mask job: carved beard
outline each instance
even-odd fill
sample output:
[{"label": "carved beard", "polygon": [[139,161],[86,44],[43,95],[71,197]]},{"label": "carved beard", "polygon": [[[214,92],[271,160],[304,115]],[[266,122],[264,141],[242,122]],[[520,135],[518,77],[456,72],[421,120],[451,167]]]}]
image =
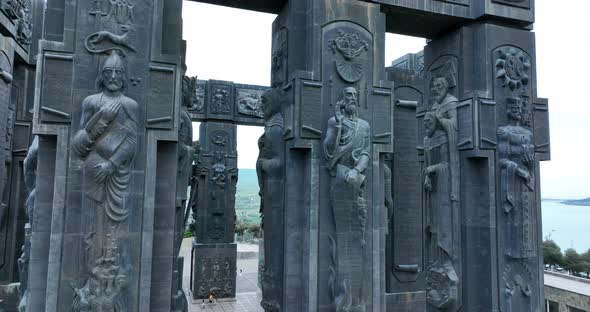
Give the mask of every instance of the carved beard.
[{"label": "carved beard", "polygon": [[357,102],[353,100],[349,100],[345,105],[345,112],[348,116],[352,117],[357,115]]},{"label": "carved beard", "polygon": [[105,86],[109,91],[114,92],[118,91],[122,89],[122,84],[121,80],[115,79],[109,79],[104,81]]}]

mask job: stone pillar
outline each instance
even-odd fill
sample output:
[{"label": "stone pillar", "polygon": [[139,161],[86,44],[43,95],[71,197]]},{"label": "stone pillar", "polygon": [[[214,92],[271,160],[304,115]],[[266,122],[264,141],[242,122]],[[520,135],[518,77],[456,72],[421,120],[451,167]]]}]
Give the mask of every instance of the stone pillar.
[{"label": "stone pillar", "polygon": [[384,154],[392,152],[392,82],[385,82],[384,61],[385,15],[381,13],[379,4],[348,0],[342,1],[289,1],[275,21],[273,27],[273,86],[285,92],[283,96],[284,138],[286,151],[284,225],[284,269],[281,275],[284,289],[280,304],[281,311],[383,311],[385,307],[385,236],[387,221],[385,202],[383,166]]},{"label": "stone pillar", "polygon": [[[549,144],[547,100],[537,98],[534,33],[526,29],[504,27],[486,23],[474,23],[431,40],[425,50],[425,77],[430,91],[418,111],[423,130],[426,172],[431,184],[425,183],[425,208],[432,221],[427,240],[427,298],[429,311],[473,311],[477,310],[534,311],[542,309],[543,301],[542,285],[541,212],[539,181],[539,161],[549,159]],[[437,180],[445,170],[449,171],[449,190]],[[453,230],[448,233],[442,233],[435,228],[441,224]],[[448,214],[439,214],[445,208]],[[448,164],[444,169],[441,160]]]},{"label": "stone pillar", "polygon": [[[196,222],[195,237],[193,245],[193,273],[192,290],[194,299],[206,299],[211,293],[217,298],[235,297],[236,289],[236,268],[237,246],[234,242],[235,212],[235,197],[238,172],[237,167],[237,145],[236,140],[237,126],[230,123],[209,121],[201,123],[199,141],[201,148],[197,167],[198,187],[197,205],[192,215]],[[218,85],[211,88],[219,97],[211,103],[210,109],[216,108],[221,109],[229,104],[229,93],[222,92],[232,88]]]},{"label": "stone pillar", "polygon": [[417,54],[409,54],[393,62],[391,67],[386,68],[388,79],[394,82],[396,100],[393,109],[393,123],[396,136],[392,155],[386,162],[392,172],[391,192],[393,193],[392,214],[389,224],[386,248],[387,304],[387,309],[393,311],[402,310],[425,311],[425,256],[424,249],[425,231],[424,208],[422,204],[422,177],[423,149],[417,148],[423,146],[423,137],[419,136],[417,129],[422,127],[417,122],[416,115],[417,107],[423,104],[425,86],[423,76],[424,56],[422,52]]},{"label": "stone pillar", "polygon": [[28,221],[25,203],[27,192],[23,178],[23,163],[31,138],[31,127],[35,74],[35,58],[37,46],[34,42],[40,38],[42,24],[38,21],[42,19],[44,0],[18,0],[16,1],[3,1],[0,5],[0,27],[2,34],[0,41],[0,85],[1,92],[0,113],[0,169],[0,288],[6,286],[8,290],[16,290],[0,304],[0,310],[16,311],[20,299],[26,288],[25,273],[20,270],[19,258],[23,252],[23,246],[28,241],[25,237],[25,225]]},{"label": "stone pillar", "polygon": [[28,311],[167,311],[171,309],[173,268],[176,258],[174,254],[175,192],[177,163],[177,144],[182,76],[181,59],[181,0],[133,1],[76,1],[48,0],[45,13],[44,38],[39,45],[33,132],[39,136],[38,162],[37,183],[31,244]]}]

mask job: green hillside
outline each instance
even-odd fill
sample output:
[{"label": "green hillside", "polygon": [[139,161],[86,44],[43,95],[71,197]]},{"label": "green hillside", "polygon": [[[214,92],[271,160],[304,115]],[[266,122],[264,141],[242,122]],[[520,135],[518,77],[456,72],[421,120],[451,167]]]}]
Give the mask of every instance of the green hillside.
[{"label": "green hillside", "polygon": [[236,198],[236,215],[238,220],[250,223],[260,223],[259,209],[260,205],[260,198],[258,194],[259,190],[258,182],[256,172],[254,169],[239,169],[238,178]]}]

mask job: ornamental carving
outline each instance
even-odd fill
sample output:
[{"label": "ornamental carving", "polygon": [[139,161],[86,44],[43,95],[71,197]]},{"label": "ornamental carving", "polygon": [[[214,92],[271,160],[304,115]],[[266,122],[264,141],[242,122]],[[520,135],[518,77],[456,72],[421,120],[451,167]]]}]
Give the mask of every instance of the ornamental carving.
[{"label": "ornamental carving", "polygon": [[32,35],[32,7],[31,0],[5,0],[0,2],[0,9],[11,19],[15,21],[16,29],[16,40],[21,44],[25,45],[30,44]]},{"label": "ornamental carving", "polygon": [[348,33],[341,30],[338,33],[338,37],[329,41],[329,47],[334,54],[338,54],[342,56],[343,60],[335,59],[335,66],[340,77],[346,81],[351,83],[359,81],[363,75],[363,64],[354,61],[357,57],[361,56],[364,52],[369,50],[369,46],[367,42],[361,39],[359,35],[355,33]]},{"label": "ornamental carving", "polygon": [[119,24],[126,25],[130,25],[134,24],[135,17],[134,16],[133,10],[137,0],[109,0],[110,7],[107,15],[107,19],[114,20]]},{"label": "ornamental carving", "polygon": [[426,299],[429,304],[440,310],[444,310],[458,301],[458,277],[452,265],[448,263],[443,264],[439,262],[436,262],[428,267],[426,278]]},{"label": "ornamental carving", "polygon": [[498,51],[498,58],[495,63],[496,71],[496,78],[502,81],[504,87],[508,86],[513,91],[517,90],[528,85],[529,83],[529,74],[531,67],[531,63],[529,57],[522,51],[513,47],[506,48],[503,48]]},{"label": "ornamental carving", "polygon": [[189,109],[189,111],[196,113],[201,113],[204,111],[205,103],[205,84],[203,83],[197,82],[196,89],[195,87],[194,93],[192,96],[192,105]]},{"label": "ornamental carving", "polygon": [[237,89],[236,105],[239,113],[245,115],[258,118],[263,118],[263,113],[261,107],[262,100],[261,97],[264,91],[260,90]]},{"label": "ornamental carving", "polygon": [[199,279],[200,283],[197,289],[195,289],[195,298],[208,298],[211,293],[218,298],[232,297],[235,292],[235,286],[232,272],[235,272],[235,266],[231,263],[235,263],[235,259],[228,257],[218,257],[220,258],[202,259]]},{"label": "ornamental carving", "polygon": [[17,19],[18,17],[18,13],[23,5],[23,1],[21,0],[5,0],[1,2],[0,7],[10,19]]},{"label": "ornamental carving", "polygon": [[96,17],[104,17],[105,21],[118,25],[122,28],[129,29],[135,22],[134,10],[137,0],[93,0],[91,8],[88,13]]},{"label": "ornamental carving", "polygon": [[129,32],[126,29],[122,35],[117,35],[112,33],[108,31],[100,31],[92,34],[86,38],[85,43],[85,47],[87,51],[94,54],[98,54],[106,52],[113,50],[118,50],[121,54],[125,55],[129,52],[137,52],[136,48],[130,43]]},{"label": "ornamental carving", "polygon": [[506,312],[527,311],[533,311],[532,306],[533,289],[531,285],[534,280],[534,276],[528,265],[524,261],[520,260],[505,266],[502,276],[502,279],[505,285],[500,285],[503,290],[503,305]]},{"label": "ornamental carving", "polygon": [[210,106],[210,112],[214,114],[228,114],[231,112],[230,97],[230,91],[225,87],[213,87],[212,92]]},{"label": "ornamental carving", "polygon": [[[109,235],[107,235],[104,242],[100,242],[105,244],[100,254],[92,252],[85,255],[88,260],[90,269],[89,276],[83,287],[80,288],[74,287],[75,296],[69,311],[74,312],[79,312],[88,311],[92,312],[109,311],[122,312],[127,311],[125,301],[123,295],[123,290],[127,284],[127,273],[125,268],[121,262],[119,250],[117,246],[117,241]],[[85,249],[92,250],[96,248],[87,245]],[[100,240],[100,237],[93,237]],[[86,240],[88,245],[90,240]],[[92,242],[93,245],[98,242]]]}]

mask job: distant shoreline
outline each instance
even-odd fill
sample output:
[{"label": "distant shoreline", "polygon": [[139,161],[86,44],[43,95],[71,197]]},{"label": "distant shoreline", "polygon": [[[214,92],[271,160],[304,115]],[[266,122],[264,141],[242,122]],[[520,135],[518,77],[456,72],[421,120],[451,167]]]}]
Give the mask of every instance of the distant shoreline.
[{"label": "distant shoreline", "polygon": [[542,201],[545,201],[558,202],[562,204],[568,205],[579,206],[590,206],[590,198],[571,200],[573,199],[565,199],[547,198],[542,198]]},{"label": "distant shoreline", "polygon": [[573,200],[563,200],[560,202],[566,205],[586,206],[590,206],[590,198],[585,198],[587,199]]}]

